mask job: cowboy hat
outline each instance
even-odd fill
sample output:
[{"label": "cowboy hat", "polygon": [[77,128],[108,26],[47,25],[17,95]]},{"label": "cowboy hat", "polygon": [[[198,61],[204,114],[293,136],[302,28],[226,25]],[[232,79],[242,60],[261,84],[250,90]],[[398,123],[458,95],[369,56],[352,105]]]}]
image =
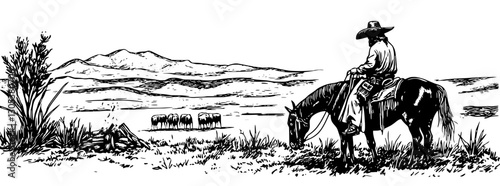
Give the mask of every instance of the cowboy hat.
[{"label": "cowboy hat", "polygon": [[366,37],[372,37],[380,35],[390,31],[395,27],[381,27],[379,22],[377,21],[369,21],[368,24],[367,28],[363,29],[357,33],[356,38],[357,39],[362,39]]}]

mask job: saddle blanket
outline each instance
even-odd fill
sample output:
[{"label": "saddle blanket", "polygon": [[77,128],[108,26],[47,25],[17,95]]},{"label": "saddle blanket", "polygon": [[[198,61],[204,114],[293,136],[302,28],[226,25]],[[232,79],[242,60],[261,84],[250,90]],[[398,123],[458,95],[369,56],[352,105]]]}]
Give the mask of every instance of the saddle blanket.
[{"label": "saddle blanket", "polygon": [[403,80],[402,78],[397,77],[392,80],[392,81],[385,83],[384,84],[382,90],[379,91],[373,95],[372,99],[370,99],[370,102],[376,102],[383,101],[389,99],[394,98],[399,87]]}]

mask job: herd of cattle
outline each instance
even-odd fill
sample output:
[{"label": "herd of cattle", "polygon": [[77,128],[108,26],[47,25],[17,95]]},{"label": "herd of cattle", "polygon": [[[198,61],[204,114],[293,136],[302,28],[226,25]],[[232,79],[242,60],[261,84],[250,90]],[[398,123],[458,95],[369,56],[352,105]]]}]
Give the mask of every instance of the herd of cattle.
[{"label": "herd of cattle", "polygon": [[[177,129],[181,128],[188,129],[193,129],[193,117],[189,114],[183,114],[179,115],[175,113],[165,115],[167,114],[156,114],[151,117],[151,129],[158,129],[162,128],[169,129]],[[217,113],[210,113],[202,112],[198,114],[198,129],[206,129],[215,128],[218,126],[222,127],[221,118],[221,114]]]}]

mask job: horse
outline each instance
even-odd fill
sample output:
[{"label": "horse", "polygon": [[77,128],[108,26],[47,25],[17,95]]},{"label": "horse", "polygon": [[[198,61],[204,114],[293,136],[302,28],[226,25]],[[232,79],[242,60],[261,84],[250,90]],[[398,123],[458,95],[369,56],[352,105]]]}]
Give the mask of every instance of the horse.
[{"label": "horse", "polygon": [[167,118],[167,121],[168,125],[172,126],[172,128],[178,128],[179,120],[179,115],[174,113],[170,114],[169,114]]},{"label": "horse", "polygon": [[[454,127],[455,123],[452,119],[453,115],[450,110],[446,90],[441,86],[421,78],[415,77],[411,77],[403,80],[392,99],[381,101],[387,103],[381,106],[380,103],[370,103],[365,107],[365,129],[364,133],[371,152],[373,161],[377,160],[376,143],[374,139],[373,132],[393,125],[396,121],[401,120],[407,125],[412,136],[412,154],[421,147],[422,137],[424,141],[423,149],[430,149],[433,137],[431,131],[431,127],[434,116],[437,112],[442,125],[442,129],[447,141],[451,139],[454,133]],[[327,84],[315,90],[300,102],[296,105],[292,100],[292,109],[285,107],[289,114],[287,123],[289,128],[289,144],[292,149],[301,149],[304,145],[306,133],[308,133],[310,126],[310,119],[317,113],[324,111],[330,114],[332,123],[335,125],[339,133],[341,142],[341,157],[344,162],[347,162],[347,145],[350,152],[349,160],[354,161],[353,136],[343,134],[348,125],[338,120],[343,104],[348,96],[345,87],[349,87],[349,81],[341,81],[339,82]],[[334,103],[331,99],[340,96],[339,103]],[[372,107],[369,113],[366,111],[366,107]]]},{"label": "horse", "polygon": [[181,114],[180,117],[179,123],[180,125],[184,125],[184,129],[185,128],[187,129],[189,125],[192,129],[193,123],[192,116],[189,114]]},{"label": "horse", "polygon": [[216,128],[217,124],[219,124],[222,128],[221,119],[221,114],[219,113],[210,113],[202,112],[198,114],[199,128]]},{"label": "horse", "polygon": [[168,117],[164,114],[156,114],[151,117],[151,123],[152,127],[150,128],[154,129],[158,129],[158,123],[160,126],[161,129],[161,125],[166,123],[166,118]]},{"label": "horse", "polygon": [[198,114],[198,127],[201,129],[207,128],[206,127],[208,123],[209,118],[209,114],[204,112],[202,112]]},{"label": "horse", "polygon": [[221,116],[221,114],[219,113],[212,113],[212,121],[215,129],[217,126],[218,123],[222,129]]}]

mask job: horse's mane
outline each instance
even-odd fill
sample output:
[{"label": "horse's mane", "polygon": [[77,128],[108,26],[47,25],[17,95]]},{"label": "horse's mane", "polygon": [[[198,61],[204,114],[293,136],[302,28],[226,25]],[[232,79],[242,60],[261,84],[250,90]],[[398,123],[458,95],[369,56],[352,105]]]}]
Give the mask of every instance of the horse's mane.
[{"label": "horse's mane", "polygon": [[330,98],[335,89],[339,88],[344,82],[338,82],[334,83],[330,83],[322,86],[317,89],[311,93],[297,105],[300,108],[309,108],[313,106],[319,100],[323,100],[325,97]]}]

